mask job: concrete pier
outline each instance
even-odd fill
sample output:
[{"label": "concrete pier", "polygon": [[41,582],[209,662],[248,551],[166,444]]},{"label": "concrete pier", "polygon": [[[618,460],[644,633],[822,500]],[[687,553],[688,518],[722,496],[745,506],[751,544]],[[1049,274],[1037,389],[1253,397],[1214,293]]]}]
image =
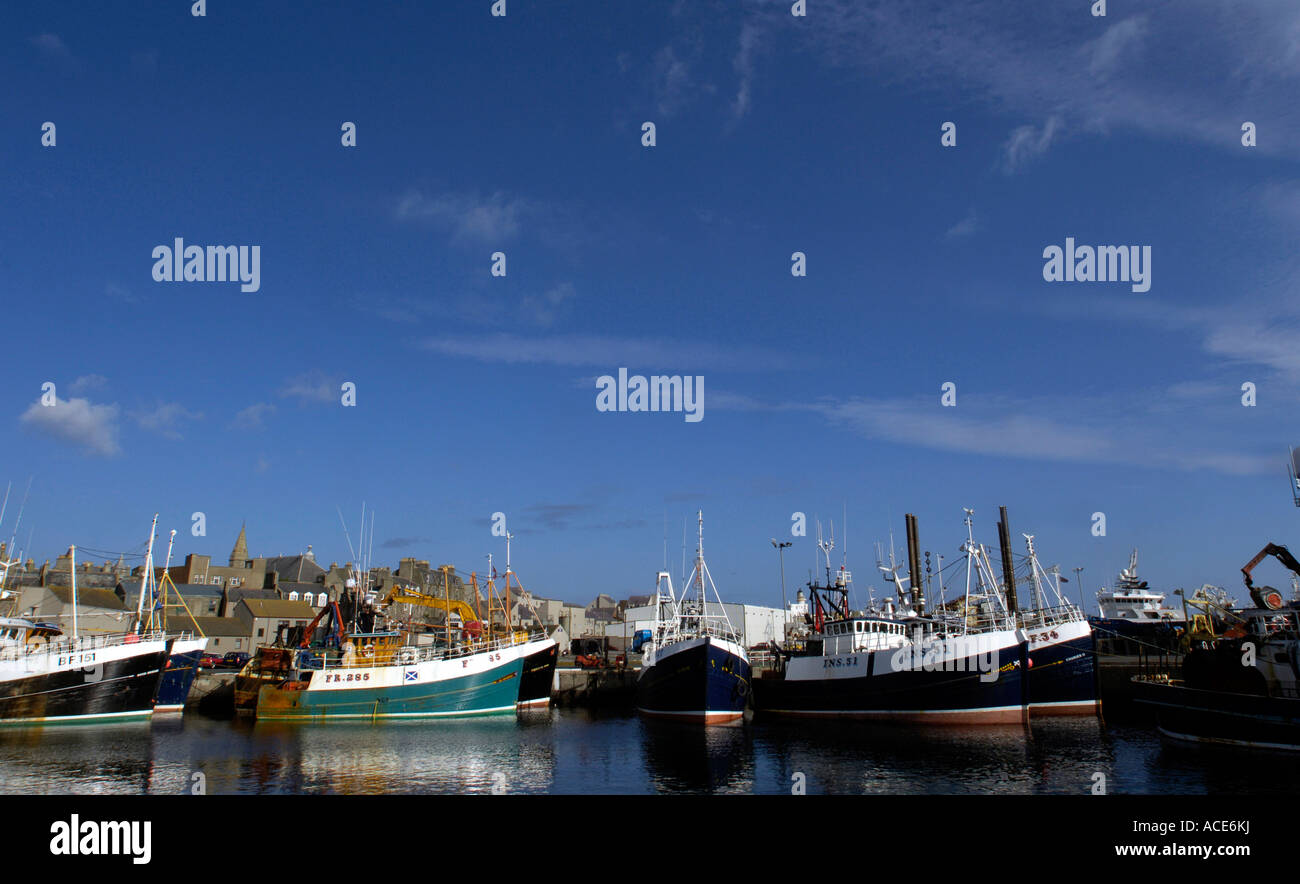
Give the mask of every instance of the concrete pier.
[{"label": "concrete pier", "polygon": [[206,716],[217,718],[231,718],[234,714],[234,681],[237,674],[236,670],[205,670],[200,671],[195,680],[185,705],[185,712],[196,711]]},{"label": "concrete pier", "polygon": [[557,705],[569,706],[632,707],[635,699],[635,687],[638,670],[627,668],[582,669],[578,668],[557,668],[553,685],[552,697]]}]

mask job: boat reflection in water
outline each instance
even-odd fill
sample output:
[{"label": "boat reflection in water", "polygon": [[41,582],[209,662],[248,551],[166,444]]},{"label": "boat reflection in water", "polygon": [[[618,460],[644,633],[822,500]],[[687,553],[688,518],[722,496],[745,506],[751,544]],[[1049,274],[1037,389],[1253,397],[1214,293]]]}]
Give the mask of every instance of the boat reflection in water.
[{"label": "boat reflection in water", "polygon": [[7,794],[140,794],[148,789],[153,752],[151,722],[146,719],[116,721],[91,727],[77,726],[54,728],[0,728],[0,792]]},{"label": "boat reflection in water", "polygon": [[880,722],[856,722],[851,725],[822,718],[799,721],[773,722],[755,736],[756,752],[777,762],[771,776],[793,787],[800,773],[806,794],[984,794],[1000,792],[1034,792],[1035,776],[1028,763],[1028,733],[1025,725],[951,725],[943,728]]},{"label": "boat reflection in water", "polygon": [[644,765],[650,787],[657,792],[751,793],[754,787],[753,740],[746,727],[698,728],[686,723],[642,718],[641,722]]},{"label": "boat reflection in water", "polygon": [[515,732],[517,725],[512,717],[498,716],[475,719],[445,719],[432,726],[425,722],[393,720],[380,724],[341,722],[326,728],[298,722],[260,722],[255,729],[259,745],[269,740],[278,745],[276,752],[259,753],[282,763],[265,782],[241,784],[241,792],[251,785],[254,791],[363,795],[368,794],[480,794],[541,793],[551,791],[555,759],[552,745],[520,740]]}]

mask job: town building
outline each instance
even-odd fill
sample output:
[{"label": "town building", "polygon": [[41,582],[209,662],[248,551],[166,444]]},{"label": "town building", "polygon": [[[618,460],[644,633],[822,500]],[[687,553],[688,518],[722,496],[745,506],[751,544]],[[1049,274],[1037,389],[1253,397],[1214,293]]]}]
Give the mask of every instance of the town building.
[{"label": "town building", "polygon": [[210,556],[195,554],[188,554],[183,564],[169,567],[168,571],[173,582],[178,584],[201,583],[229,589],[253,589],[258,590],[275,587],[274,571],[268,575],[267,559],[263,557],[250,558],[248,554],[245,526],[242,526],[226,566],[213,565]]},{"label": "town building", "polygon": [[283,633],[293,626],[306,626],[316,617],[317,611],[304,601],[292,601],[285,599],[250,599],[244,598],[235,610],[234,618],[242,622],[255,647],[273,645],[279,635],[283,639]]},{"label": "town building", "polygon": [[[78,579],[76,613],[76,629],[79,634],[106,633],[123,633],[131,626],[135,611],[127,609],[122,599],[111,589],[100,587],[82,587],[79,574]],[[74,623],[71,585],[65,586],[37,586],[24,588],[16,609],[19,616],[30,620],[56,624],[68,634],[72,632]]]}]

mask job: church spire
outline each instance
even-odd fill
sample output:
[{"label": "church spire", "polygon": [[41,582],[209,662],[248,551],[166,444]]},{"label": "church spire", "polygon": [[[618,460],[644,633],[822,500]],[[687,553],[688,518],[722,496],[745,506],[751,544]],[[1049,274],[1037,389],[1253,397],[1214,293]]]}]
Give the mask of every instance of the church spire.
[{"label": "church spire", "polygon": [[232,568],[244,568],[248,559],[248,554],[245,531],[245,526],[241,522],[241,529],[237,540],[230,556],[229,565]]}]

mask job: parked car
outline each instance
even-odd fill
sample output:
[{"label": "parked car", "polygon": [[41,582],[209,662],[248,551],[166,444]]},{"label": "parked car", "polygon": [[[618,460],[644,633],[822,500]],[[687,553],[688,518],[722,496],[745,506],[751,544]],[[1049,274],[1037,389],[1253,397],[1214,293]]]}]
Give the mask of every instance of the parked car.
[{"label": "parked car", "polygon": [[213,669],[222,665],[223,661],[223,656],[216,654],[203,654],[199,661],[200,668]]},{"label": "parked car", "polygon": [[232,651],[227,653],[222,660],[222,665],[231,668],[242,668],[251,659],[251,655],[245,652]]}]

